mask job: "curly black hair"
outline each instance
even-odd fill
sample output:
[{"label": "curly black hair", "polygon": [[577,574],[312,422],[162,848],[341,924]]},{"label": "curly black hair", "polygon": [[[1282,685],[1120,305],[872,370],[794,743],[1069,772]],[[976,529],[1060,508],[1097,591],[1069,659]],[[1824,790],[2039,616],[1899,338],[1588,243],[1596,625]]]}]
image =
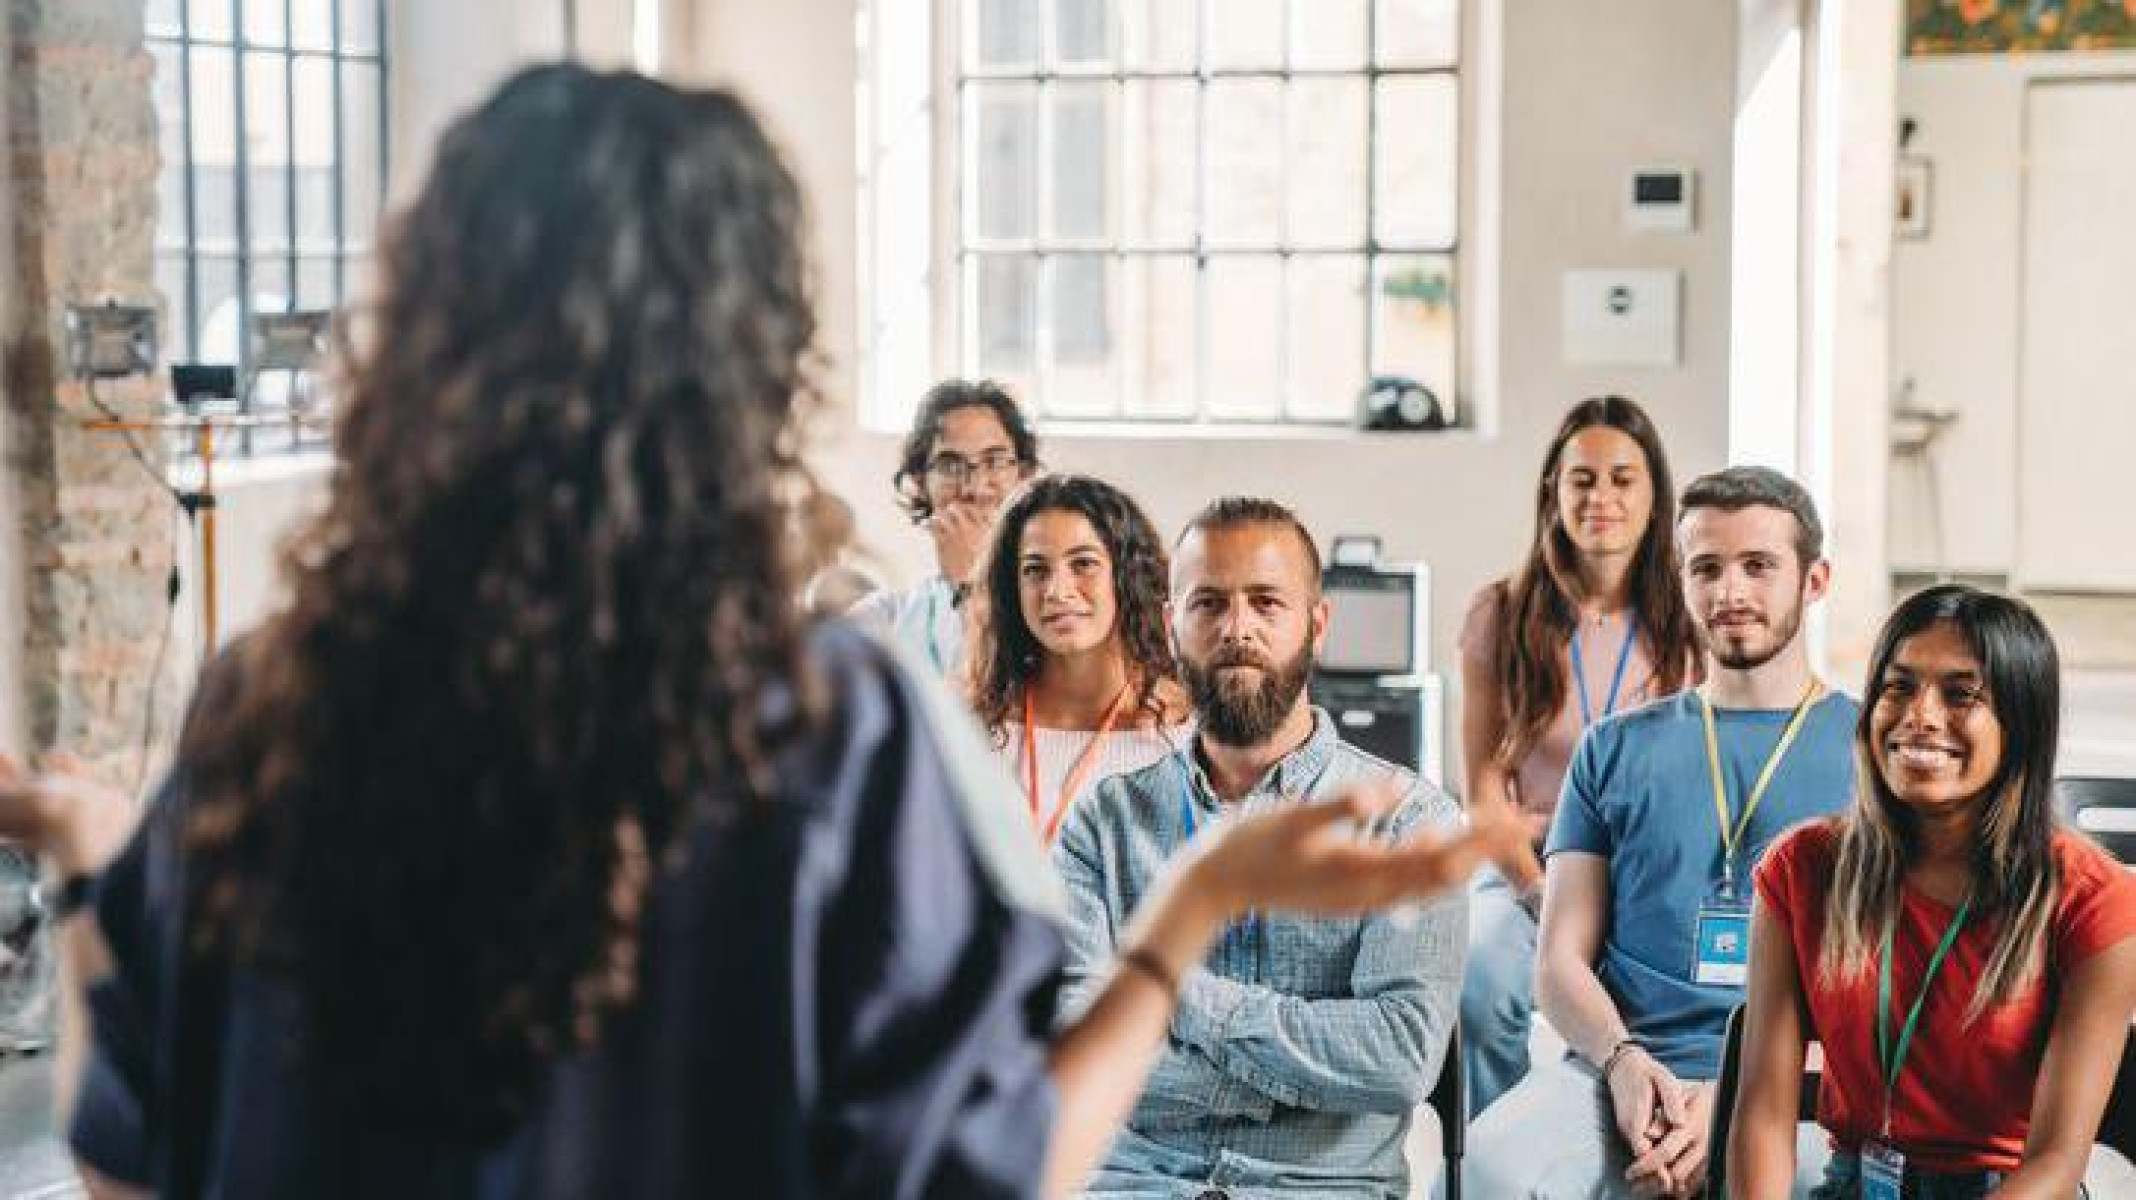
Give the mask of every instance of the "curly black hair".
[{"label": "curly black hair", "polygon": [[[220,664],[182,738],[177,769],[191,791],[185,833],[196,949],[287,978],[302,1003],[306,1076],[364,1111],[436,1134],[492,1135],[524,1117],[551,1062],[593,1042],[635,993],[639,905],[650,874],[688,831],[767,802],[772,758],[822,707],[803,664],[796,509],[819,494],[800,458],[797,429],[817,400],[799,188],[752,114],[724,91],[682,91],[634,74],[549,65],[519,73],[444,136],[429,180],[382,245],[381,290],[348,370],[329,503],[283,550],[290,603]],[[792,716],[770,715],[764,697],[784,694]]]},{"label": "curly black hair", "polygon": [[1135,703],[1141,711],[1159,712],[1158,686],[1174,678],[1176,670],[1166,615],[1169,592],[1169,557],[1159,533],[1133,498],[1108,482],[1080,474],[1042,475],[1023,487],[1005,503],[994,524],[980,570],[970,621],[967,688],[976,714],[998,746],[1006,738],[1005,723],[1039,672],[1043,648],[1023,617],[1018,584],[1018,560],[1024,529],[1035,516],[1048,511],[1070,511],[1087,519],[1110,555],[1117,613],[1115,630],[1138,693]]},{"label": "curly black hair", "polygon": [[901,447],[899,465],[891,478],[899,504],[916,525],[933,516],[934,506],[926,491],[925,476],[947,415],[966,408],[986,408],[993,412],[1008,435],[1017,460],[1027,471],[1038,466],[1038,437],[1018,405],[999,384],[991,380],[946,379],[936,384],[924,395]]}]

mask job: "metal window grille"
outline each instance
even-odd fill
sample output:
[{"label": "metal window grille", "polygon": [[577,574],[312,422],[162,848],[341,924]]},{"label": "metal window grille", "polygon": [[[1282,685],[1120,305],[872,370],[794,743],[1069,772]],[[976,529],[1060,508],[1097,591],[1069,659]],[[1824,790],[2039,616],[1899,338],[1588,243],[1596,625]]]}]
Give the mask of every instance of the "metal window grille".
[{"label": "metal window grille", "polygon": [[1207,423],[1346,423],[1369,379],[1390,374],[1419,379],[1455,417],[1460,5],[1456,0],[957,0],[955,328],[961,371],[1006,379],[1046,418]]},{"label": "metal window grille", "polygon": [[[163,344],[170,360],[227,363],[239,368],[241,406],[250,413],[286,404],[296,380],[271,375],[251,380],[249,332],[254,313],[341,308],[367,268],[385,190],[387,162],[387,5],[385,0],[149,0],[145,37],[155,65],[155,98],[163,158],[155,255],[157,281],[168,303]],[[295,446],[294,432],[286,438],[249,434],[228,449],[244,453]]]}]

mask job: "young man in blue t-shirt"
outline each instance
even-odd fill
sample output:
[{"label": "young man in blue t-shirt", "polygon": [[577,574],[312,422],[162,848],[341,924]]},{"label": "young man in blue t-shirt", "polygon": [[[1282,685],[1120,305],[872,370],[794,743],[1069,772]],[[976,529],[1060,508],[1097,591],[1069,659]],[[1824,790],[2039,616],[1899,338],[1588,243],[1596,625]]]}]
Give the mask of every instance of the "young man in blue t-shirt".
[{"label": "young man in blue t-shirt", "polygon": [[[1851,796],[1855,701],[1824,686],[1810,669],[1801,629],[1806,606],[1825,595],[1830,574],[1815,506],[1799,484],[1767,468],[1737,467],[1700,478],[1684,493],[1678,530],[1685,599],[1705,641],[1704,685],[1593,726],[1576,748],[1549,836],[1537,966],[1539,1008],[1570,1046],[1563,1062],[1539,1068],[1486,1112],[1471,1132],[1468,1179],[1472,1194],[1495,1197],[1690,1196],[1703,1186],[1714,1084],[1727,1015],[1741,1000],[1746,968],[1751,873],[1767,845],[1795,823],[1840,809]],[[1823,1150],[1806,1145],[1804,1161],[1816,1166]]]}]

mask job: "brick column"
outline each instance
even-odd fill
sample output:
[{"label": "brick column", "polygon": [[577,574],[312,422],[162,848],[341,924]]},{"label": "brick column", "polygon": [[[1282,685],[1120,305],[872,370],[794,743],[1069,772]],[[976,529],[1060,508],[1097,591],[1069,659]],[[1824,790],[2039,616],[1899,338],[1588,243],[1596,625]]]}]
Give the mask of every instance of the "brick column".
[{"label": "brick column", "polygon": [[[64,315],[69,303],[157,303],[152,267],[159,156],[141,0],[11,0],[5,37],[6,166],[0,320],[5,353],[4,501],[10,510],[0,558],[13,576],[0,592],[15,599],[0,619],[14,712],[0,744],[18,751],[69,750],[114,784],[136,779],[154,662],[165,627],[164,586],[172,555],[172,515],[167,495],[116,436],[80,427],[95,411],[83,386],[66,377]],[[50,1024],[47,953],[32,949],[29,961],[0,952],[0,1039],[33,1037]],[[99,397],[122,414],[147,414],[158,406],[158,384],[139,378],[100,384]],[[21,857],[0,858],[0,913],[25,870]],[[170,737],[172,687],[156,687],[158,741]],[[165,456],[158,438],[143,443],[159,470]]]}]

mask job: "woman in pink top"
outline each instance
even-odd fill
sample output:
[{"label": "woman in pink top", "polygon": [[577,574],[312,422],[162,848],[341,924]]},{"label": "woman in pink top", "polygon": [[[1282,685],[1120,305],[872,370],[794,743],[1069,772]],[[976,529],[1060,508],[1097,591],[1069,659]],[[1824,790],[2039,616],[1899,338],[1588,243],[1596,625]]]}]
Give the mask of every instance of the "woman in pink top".
[{"label": "woman in pink top", "polygon": [[[1469,801],[1512,803],[1533,822],[1539,839],[1547,827],[1573,747],[1587,725],[1682,689],[1696,667],[1696,636],[1682,601],[1674,536],[1674,492],[1658,430],[1637,403],[1611,395],[1579,402],[1564,418],[1544,458],[1537,486],[1535,535],[1521,569],[1487,585],[1472,599],[1460,637],[1463,690],[1462,738]],[[1462,1005],[1471,1112],[1479,1113],[1527,1073],[1538,896],[1516,894],[1498,877],[1485,872],[1472,900],[1470,952]]]},{"label": "woman in pink top", "polygon": [[982,562],[966,660],[972,704],[1001,762],[1016,781],[1037,832],[1049,846],[1074,802],[1102,778],[1148,765],[1171,751],[1183,735],[1190,706],[1176,677],[1166,617],[1169,559],[1154,527],[1132,498],[1106,482],[1077,474],[1038,478],[1010,499],[998,517]]}]

